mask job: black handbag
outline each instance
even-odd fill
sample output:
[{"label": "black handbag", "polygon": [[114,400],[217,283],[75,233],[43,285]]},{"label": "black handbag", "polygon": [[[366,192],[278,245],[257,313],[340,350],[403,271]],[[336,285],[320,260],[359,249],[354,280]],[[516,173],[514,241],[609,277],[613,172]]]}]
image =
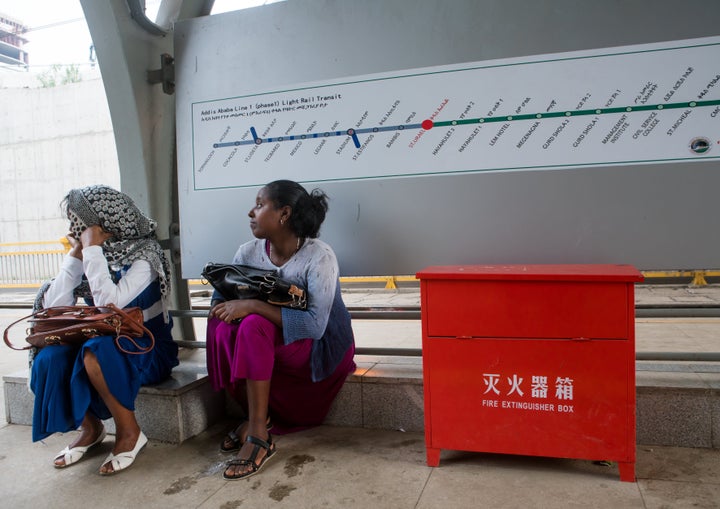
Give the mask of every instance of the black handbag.
[{"label": "black handbag", "polygon": [[203,278],[207,280],[220,294],[226,300],[249,299],[259,299],[274,305],[303,310],[307,310],[307,294],[306,290],[281,278],[276,270],[267,270],[239,264],[223,264],[210,262],[206,264],[201,273]]}]

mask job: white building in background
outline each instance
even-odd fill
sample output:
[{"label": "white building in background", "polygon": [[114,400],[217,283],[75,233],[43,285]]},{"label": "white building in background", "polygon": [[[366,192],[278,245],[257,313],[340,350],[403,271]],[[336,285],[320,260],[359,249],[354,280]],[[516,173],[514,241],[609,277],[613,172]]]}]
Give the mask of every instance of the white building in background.
[{"label": "white building in background", "polygon": [[4,64],[26,66],[29,64],[28,54],[24,51],[24,45],[29,41],[22,35],[29,30],[22,22],[0,12],[0,63]]},{"label": "white building in background", "polygon": [[56,240],[62,238],[67,230],[67,219],[61,216],[59,204],[69,189],[101,183],[120,188],[119,169],[113,130],[103,84],[98,68],[92,67],[81,73],[79,82],[64,84],[59,79],[55,86],[44,87],[38,74],[30,71],[31,57],[24,48],[28,40],[24,36],[30,29],[16,18],[0,13],[0,244]]}]

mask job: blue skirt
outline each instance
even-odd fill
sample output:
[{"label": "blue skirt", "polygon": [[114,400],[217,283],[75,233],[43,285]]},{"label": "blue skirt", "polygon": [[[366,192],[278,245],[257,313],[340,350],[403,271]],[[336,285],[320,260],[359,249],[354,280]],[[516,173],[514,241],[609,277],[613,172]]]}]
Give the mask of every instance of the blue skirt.
[{"label": "blue skirt", "polygon": [[[111,417],[109,410],[90,382],[83,363],[84,352],[89,349],[97,358],[109,390],[122,406],[133,412],[135,408],[134,402],[142,385],[159,383],[170,375],[172,368],[178,364],[177,358],[178,346],[171,340],[156,340],[155,348],[149,353],[129,356],[118,349],[113,337],[102,336],[90,339],[79,348],[65,345],[49,346],[40,350],[34,358],[31,374],[30,388],[35,394],[32,436],[33,441],[42,440],[56,432],[67,432],[77,429],[88,412],[103,421]],[[143,337],[137,342],[143,344]]]}]

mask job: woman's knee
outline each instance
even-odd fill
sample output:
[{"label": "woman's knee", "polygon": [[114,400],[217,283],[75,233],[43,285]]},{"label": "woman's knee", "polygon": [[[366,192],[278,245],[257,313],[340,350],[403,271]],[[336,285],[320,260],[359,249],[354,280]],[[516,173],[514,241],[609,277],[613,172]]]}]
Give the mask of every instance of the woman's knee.
[{"label": "woman's knee", "polygon": [[250,314],[241,320],[239,327],[239,331],[254,335],[261,334],[273,337],[278,327],[272,322],[263,316],[256,314]]},{"label": "woman's knee", "polygon": [[67,345],[55,345],[43,348],[38,351],[33,358],[33,369],[46,370],[49,366],[56,367],[67,366],[71,369],[78,349]]},{"label": "woman's knee", "polygon": [[77,348],[70,347],[66,345],[47,346],[40,350],[35,354],[31,368],[30,385],[31,389],[36,392],[38,388],[46,383],[61,384],[69,381],[72,374],[73,368],[77,353]]},{"label": "woman's knee", "polygon": [[272,360],[276,347],[283,344],[282,330],[269,320],[259,315],[247,315],[240,323],[237,335],[236,350],[236,354],[246,355],[250,352],[257,354],[267,355],[269,360]]},{"label": "woman's knee", "polygon": [[234,336],[234,331],[237,329],[238,323],[227,323],[215,317],[208,318],[208,321],[206,331],[206,339],[209,344],[218,340],[222,341],[223,339]]}]

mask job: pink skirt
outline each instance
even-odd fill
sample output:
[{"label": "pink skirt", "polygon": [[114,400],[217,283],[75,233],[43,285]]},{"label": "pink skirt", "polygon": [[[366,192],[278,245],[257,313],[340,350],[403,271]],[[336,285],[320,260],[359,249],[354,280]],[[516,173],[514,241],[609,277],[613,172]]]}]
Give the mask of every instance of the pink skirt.
[{"label": "pink skirt", "polygon": [[210,318],[207,327],[207,364],[210,381],[214,390],[227,389],[231,396],[239,400],[245,399],[243,395],[236,395],[237,390],[245,391],[244,380],[271,380],[270,398],[269,403],[274,435],[297,431],[322,424],[333,402],[349,374],[353,373],[356,367],[354,360],[354,345],[350,348],[334,372],[326,378],[318,382],[312,382],[310,360],[313,339],[302,339],[285,346],[281,329],[268,320],[258,315],[249,315],[238,324],[228,324],[216,318]]}]

